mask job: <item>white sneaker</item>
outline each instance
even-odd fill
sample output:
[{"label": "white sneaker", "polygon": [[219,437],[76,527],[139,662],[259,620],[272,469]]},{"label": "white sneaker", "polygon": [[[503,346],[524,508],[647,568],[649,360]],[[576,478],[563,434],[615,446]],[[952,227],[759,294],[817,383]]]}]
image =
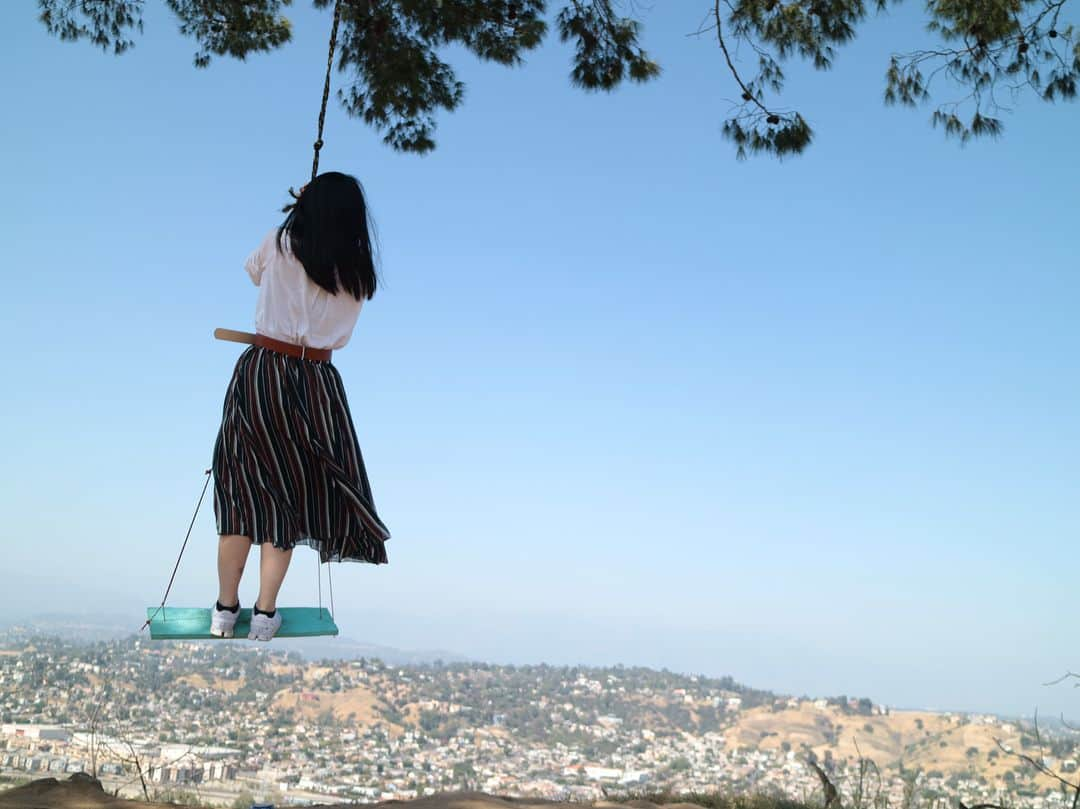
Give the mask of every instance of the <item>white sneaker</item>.
[{"label": "white sneaker", "polygon": [[210,634],[215,637],[224,638],[230,638],[234,637],[234,628],[240,612],[239,606],[235,612],[224,610],[219,610],[216,602],[211,611],[211,617]]},{"label": "white sneaker", "polygon": [[282,624],[282,617],[280,611],[276,610],[272,618],[266,615],[253,613],[250,624],[249,640],[268,641],[272,639]]}]

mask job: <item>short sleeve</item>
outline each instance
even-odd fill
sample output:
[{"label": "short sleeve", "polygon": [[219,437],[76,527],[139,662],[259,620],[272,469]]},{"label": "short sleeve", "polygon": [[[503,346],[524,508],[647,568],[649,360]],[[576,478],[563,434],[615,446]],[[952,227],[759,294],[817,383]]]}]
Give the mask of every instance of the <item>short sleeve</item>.
[{"label": "short sleeve", "polygon": [[264,239],[258,248],[249,255],[245,263],[245,268],[255,286],[260,285],[262,277],[272,257],[272,253],[276,248],[276,230],[272,230]]}]

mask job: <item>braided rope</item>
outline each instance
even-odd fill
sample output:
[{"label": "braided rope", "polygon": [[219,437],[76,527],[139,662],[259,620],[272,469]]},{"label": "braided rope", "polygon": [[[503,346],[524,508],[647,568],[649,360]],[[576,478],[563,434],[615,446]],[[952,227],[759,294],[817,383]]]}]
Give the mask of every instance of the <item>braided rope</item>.
[{"label": "braided rope", "polygon": [[318,122],[317,138],[314,144],[314,154],[311,178],[313,181],[317,177],[320,151],[324,143],[322,138],[330,88],[332,68],[341,14],[342,0],[336,0],[328,53],[326,73]]}]

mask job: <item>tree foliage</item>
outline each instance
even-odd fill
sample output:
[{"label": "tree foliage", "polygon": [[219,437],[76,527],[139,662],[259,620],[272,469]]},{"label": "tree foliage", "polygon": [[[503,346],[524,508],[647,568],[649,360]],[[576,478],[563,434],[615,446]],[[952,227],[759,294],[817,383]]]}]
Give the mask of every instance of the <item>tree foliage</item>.
[{"label": "tree foliage", "polygon": [[[348,78],[338,95],[347,112],[377,129],[394,149],[421,153],[433,150],[437,111],[454,111],[462,101],[465,86],[439,54],[450,45],[462,45],[480,59],[514,67],[543,42],[548,30],[546,0],[339,0],[341,28],[337,67]],[[934,108],[930,121],[961,141],[1002,132],[1001,112],[1027,90],[1048,101],[1075,99],[1080,75],[1080,42],[1065,13],[1069,0],[927,0],[927,29],[941,41],[938,47],[890,56],[885,74],[884,102],[915,107],[931,100],[931,86],[943,75],[950,93],[959,89],[959,96]],[[710,5],[708,20],[694,33],[715,40],[720,58],[739,91],[721,130],[741,156],[762,152],[781,157],[802,153],[813,140],[813,130],[802,112],[778,104],[785,85],[784,63],[800,58],[819,71],[832,67],[837,48],[852,40],[869,11],[864,0],[702,0]],[[570,0],[554,15],[559,37],[573,48],[570,82],[586,90],[611,91],[628,81],[644,82],[660,76],[660,67],[641,46],[642,26],[635,0]],[[196,41],[195,66],[206,67],[215,55],[245,59],[250,53],[272,50],[290,41],[291,25],[284,12],[293,0],[163,0],[179,21],[180,32]],[[84,40],[119,55],[133,46],[135,33],[142,31],[145,0],[39,0],[40,18],[49,31],[63,40]],[[331,9],[336,0],[312,0],[316,8]],[[890,0],[872,0],[874,11],[884,11]],[[749,71],[739,55],[748,55]]]}]

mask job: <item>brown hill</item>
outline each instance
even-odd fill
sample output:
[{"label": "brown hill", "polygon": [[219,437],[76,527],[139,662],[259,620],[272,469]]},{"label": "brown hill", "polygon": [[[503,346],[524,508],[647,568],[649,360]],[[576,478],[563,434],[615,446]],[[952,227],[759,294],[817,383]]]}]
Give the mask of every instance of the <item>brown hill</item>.
[{"label": "brown hill", "polygon": [[917,711],[893,711],[886,715],[865,716],[842,712],[837,706],[816,707],[813,703],[805,701],[783,710],[761,707],[742,712],[735,724],[724,731],[727,749],[793,750],[799,757],[811,749],[820,760],[827,753],[836,759],[856,763],[860,757],[873,760],[881,770],[895,773],[901,763],[909,770],[939,771],[945,774],[961,773],[984,777],[997,784],[1009,770],[1023,772],[1041,786],[1055,786],[1053,779],[1040,775],[1000,750],[997,741],[1014,750],[1022,749],[1021,730],[1016,724],[998,721],[993,724],[964,720],[955,715]]},{"label": "brown hill", "polygon": [[386,726],[392,736],[402,733],[402,728],[384,718],[382,713],[389,708],[371,689],[361,686],[333,692],[315,687],[306,689],[283,689],[274,695],[272,710],[277,711],[292,709],[298,718],[313,720],[327,713],[332,714],[335,719],[352,723],[361,728],[379,724]]}]

